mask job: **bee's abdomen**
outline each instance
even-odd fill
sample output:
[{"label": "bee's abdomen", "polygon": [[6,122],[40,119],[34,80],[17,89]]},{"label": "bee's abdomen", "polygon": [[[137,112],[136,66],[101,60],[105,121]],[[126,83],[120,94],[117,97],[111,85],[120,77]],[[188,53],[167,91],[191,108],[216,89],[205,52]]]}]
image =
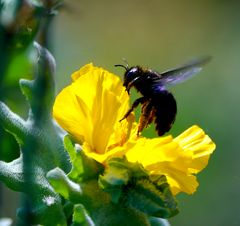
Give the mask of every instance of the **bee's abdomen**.
[{"label": "bee's abdomen", "polygon": [[154,106],[156,111],[155,115],[155,119],[154,124],[155,122],[157,132],[159,136],[163,135],[164,134],[170,130],[175,120],[176,115],[177,111],[177,107],[176,102],[172,94],[166,90],[165,91],[154,95],[152,99],[152,102]]}]

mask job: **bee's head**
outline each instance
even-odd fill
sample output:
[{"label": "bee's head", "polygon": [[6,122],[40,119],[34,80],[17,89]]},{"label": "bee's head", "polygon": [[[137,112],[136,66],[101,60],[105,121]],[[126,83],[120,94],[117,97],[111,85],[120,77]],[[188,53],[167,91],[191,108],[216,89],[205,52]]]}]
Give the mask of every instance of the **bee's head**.
[{"label": "bee's head", "polygon": [[127,64],[127,66],[121,65],[114,65],[117,66],[122,67],[126,70],[124,74],[124,77],[123,86],[125,86],[127,91],[128,91],[128,94],[130,89],[134,84],[134,82],[138,79],[140,74],[141,74],[141,68],[137,66],[129,68]]},{"label": "bee's head", "polygon": [[124,81],[123,85],[127,88],[130,84],[132,86],[133,84],[139,77],[140,68],[136,66],[137,67],[132,67],[127,70],[126,71],[124,75]]}]

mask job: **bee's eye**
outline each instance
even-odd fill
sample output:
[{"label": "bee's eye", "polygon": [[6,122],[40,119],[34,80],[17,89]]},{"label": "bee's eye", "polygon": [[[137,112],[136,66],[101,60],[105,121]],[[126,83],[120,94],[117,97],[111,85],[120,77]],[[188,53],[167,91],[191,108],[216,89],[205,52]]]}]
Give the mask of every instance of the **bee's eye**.
[{"label": "bee's eye", "polygon": [[136,77],[136,75],[138,72],[138,68],[136,67],[131,68],[126,74],[126,77],[129,79],[131,79],[135,77]]},{"label": "bee's eye", "polygon": [[138,68],[136,67],[134,67],[130,69],[128,73],[132,73],[130,74],[135,73],[138,71]]},{"label": "bee's eye", "polygon": [[126,71],[124,78],[124,83],[123,85],[127,87],[129,83],[130,84],[133,80],[134,82],[135,78],[139,76],[139,71],[138,67],[134,67],[130,68],[130,69]]},{"label": "bee's eye", "polygon": [[130,73],[131,71],[133,73],[138,71],[138,68],[136,67],[132,67],[134,68],[130,69]]}]

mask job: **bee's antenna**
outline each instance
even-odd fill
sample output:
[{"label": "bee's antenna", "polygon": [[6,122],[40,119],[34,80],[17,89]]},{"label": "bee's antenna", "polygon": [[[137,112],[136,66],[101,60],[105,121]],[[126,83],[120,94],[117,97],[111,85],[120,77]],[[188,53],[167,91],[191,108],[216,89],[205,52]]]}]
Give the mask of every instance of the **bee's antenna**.
[{"label": "bee's antenna", "polygon": [[128,67],[120,64],[114,65],[116,67],[123,67],[127,72],[128,68]]},{"label": "bee's antenna", "polygon": [[122,58],[123,62],[127,65],[126,66],[121,64],[113,65],[116,67],[121,67],[125,68],[126,72],[129,68],[129,66],[127,61],[126,58]]},{"label": "bee's antenna", "polygon": [[126,64],[126,68],[129,69],[129,65],[127,60],[125,60],[127,59],[123,57],[122,59],[125,64]]}]

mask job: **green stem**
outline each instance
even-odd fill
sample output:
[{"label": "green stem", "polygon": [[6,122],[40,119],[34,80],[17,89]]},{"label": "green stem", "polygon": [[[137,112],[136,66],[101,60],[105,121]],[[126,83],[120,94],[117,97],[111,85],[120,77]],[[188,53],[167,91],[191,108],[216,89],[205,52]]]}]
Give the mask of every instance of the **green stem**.
[{"label": "green stem", "polygon": [[20,117],[16,114],[11,111],[3,102],[0,102],[0,123],[4,128],[15,136],[20,144],[22,144],[25,139],[26,135],[28,133],[26,125],[26,122]]},{"label": "green stem", "polygon": [[21,169],[20,171],[18,170],[22,168],[22,159],[21,157],[9,163],[5,163],[7,162],[0,161],[0,181],[4,182],[7,186],[13,190],[18,191],[22,191],[25,185],[24,184],[24,177]]}]

